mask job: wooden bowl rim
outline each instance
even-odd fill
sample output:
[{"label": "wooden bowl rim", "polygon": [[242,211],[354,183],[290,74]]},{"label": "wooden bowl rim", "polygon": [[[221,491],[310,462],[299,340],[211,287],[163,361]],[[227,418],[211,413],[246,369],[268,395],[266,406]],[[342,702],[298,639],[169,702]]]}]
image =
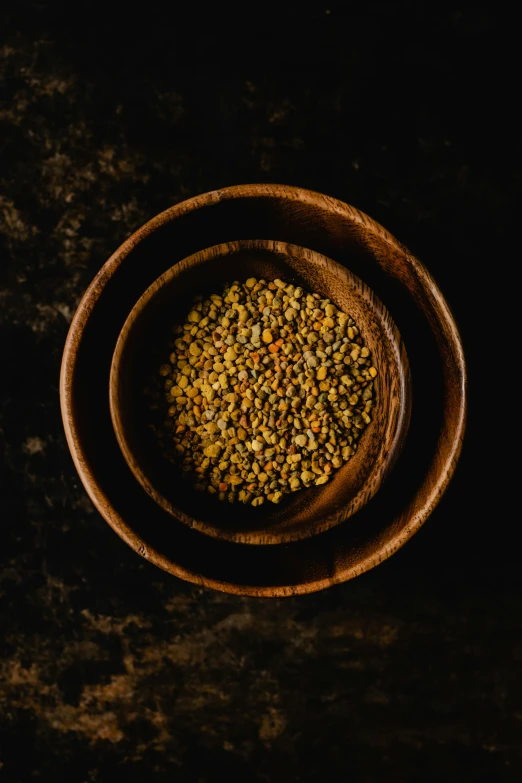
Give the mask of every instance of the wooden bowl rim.
[{"label": "wooden bowl rim", "polygon": [[[120,449],[129,468],[141,487],[168,513],[178,521],[196,530],[216,538],[251,545],[275,545],[297,541],[310,536],[310,527],[314,528],[313,536],[344,522],[363,507],[378,491],[399,454],[407,432],[411,405],[411,389],[409,365],[407,354],[398,329],[389,312],[378,296],[356,275],[349,269],[321,253],[292,243],[269,239],[248,239],[221,243],[200,250],[174,264],[149,285],[131,309],[118,336],[111,363],[109,381],[109,401],[112,424]],[[214,262],[225,256],[239,253],[245,250],[263,250],[277,254],[301,256],[309,262],[324,261],[357,290],[375,316],[393,349],[393,356],[390,361],[396,369],[399,397],[397,423],[383,443],[383,456],[379,465],[373,464],[366,478],[372,488],[369,493],[362,484],[341,513],[321,522],[310,522],[301,530],[270,530],[271,540],[267,540],[267,531],[260,529],[225,530],[219,526],[192,518],[175,507],[155,485],[152,476],[148,476],[130,445],[118,405],[119,375],[123,355],[133,326],[161,290],[194,262]]]},{"label": "wooden bowl rim", "polygon": [[[424,265],[381,225],[360,210],[339,200],[317,192],[293,186],[272,184],[244,184],[223,188],[198,195],[170,207],[152,218],[120,245],[95,276],[81,300],[71,323],[64,347],[59,383],[61,410],[67,442],[78,474],[93,504],[116,533],[135,551],[160,568],[189,582],[230,593],[263,597],[279,597],[312,593],[346,581],[367,571],[387,559],[407,542],[420,528],[437,505],[454,473],[461,451],[466,419],[467,372],[460,335],[450,310],[440,290]],[[82,451],[78,430],[73,415],[73,380],[75,363],[82,334],[90,313],[108,281],[130,253],[143,239],[164,225],[187,213],[231,199],[273,197],[312,205],[319,209],[328,209],[350,223],[375,234],[394,252],[399,252],[407,259],[424,294],[429,300],[434,314],[428,319],[433,330],[444,324],[447,351],[455,363],[453,374],[454,387],[458,392],[458,409],[455,423],[445,459],[438,461],[438,477],[421,505],[417,506],[408,523],[403,525],[389,541],[354,565],[345,568],[326,578],[311,580],[301,584],[269,586],[239,585],[223,580],[202,577],[200,573],[181,566],[146,544],[116,511],[107,495],[99,485]]]}]

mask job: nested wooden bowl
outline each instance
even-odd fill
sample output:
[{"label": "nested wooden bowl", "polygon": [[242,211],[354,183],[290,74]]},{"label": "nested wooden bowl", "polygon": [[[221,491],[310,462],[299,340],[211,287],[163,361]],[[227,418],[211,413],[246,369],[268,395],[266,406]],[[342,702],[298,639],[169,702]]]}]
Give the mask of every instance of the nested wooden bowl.
[{"label": "nested wooden bowl", "polygon": [[[270,597],[310,593],[350,579],[378,565],[410,539],[434,510],[455,471],[461,449],[466,417],[466,372],[460,337],[447,303],[426,267],[384,228],[354,207],[324,195],[294,187],[262,184],[230,187],[197,196],[167,209],[138,230],[110,258],[91,283],[73,318],[64,351],[60,383],[60,395],[65,432],[76,468],[90,498],[108,523],[128,545],[150,562],[185,580],[231,593]],[[137,483],[120,450],[112,424],[109,405],[109,374],[115,346],[128,313],[146,289],[175,263],[203,249],[220,243],[255,237],[270,238],[310,248],[349,268],[375,292],[395,320],[408,354],[412,381],[412,413],[406,441],[390,478],[359,512],[323,533],[288,544],[265,546],[245,546],[206,535],[175,520]]]},{"label": "nested wooden bowl", "polygon": [[[409,366],[405,350],[396,327],[384,306],[368,287],[348,269],[312,250],[272,240],[243,240],[210,247],[182,260],[164,273],[147,289],[130,312],[117,341],[110,373],[110,407],[115,433],[127,464],[142,487],[168,513],[193,528],[214,537],[247,544],[281,544],[315,535],[343,522],[374,496],[395,462],[406,435],[411,406]],[[147,379],[153,377],[171,350],[169,340],[173,325],[184,321],[194,296],[221,292],[226,282],[245,280],[248,276],[270,280],[280,278],[330,299],[336,306],[353,317],[379,371],[375,384],[375,403],[371,422],[362,433],[355,455],[334,473],[329,483],[288,494],[278,506],[268,502],[257,508],[239,503],[222,503],[214,496],[195,491],[177,466],[163,456],[150,425],[153,419],[149,397],[144,393]]]}]

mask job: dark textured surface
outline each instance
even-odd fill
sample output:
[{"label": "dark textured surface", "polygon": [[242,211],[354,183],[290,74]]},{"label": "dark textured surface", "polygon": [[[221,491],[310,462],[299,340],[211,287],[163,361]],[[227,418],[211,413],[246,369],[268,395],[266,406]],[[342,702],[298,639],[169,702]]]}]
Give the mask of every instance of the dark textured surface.
[{"label": "dark textured surface", "polygon": [[[515,124],[510,114],[507,21],[481,10],[441,9],[420,15],[407,4],[368,4],[351,13],[347,4],[296,6],[245,24],[245,38],[217,32],[221,11],[167,19],[113,15],[91,3],[76,3],[74,19],[65,4],[5,3],[0,12],[0,428],[2,544],[0,578],[0,779],[7,781],[106,782],[119,772],[128,780],[217,782],[225,774],[240,781],[519,781],[522,773],[522,581],[513,537],[514,513],[503,513],[493,466],[495,404],[481,382],[486,368],[497,368],[491,330],[494,287],[475,272],[492,267],[509,279],[515,255],[508,242],[514,203],[521,200]],[[82,292],[113,249],[145,220],[176,201],[216,187],[250,181],[274,181],[310,187],[353,203],[384,224],[425,262],[441,286],[461,328],[471,372],[471,413],[462,460],[446,497],[420,533],[392,559],[358,580],[313,596],[275,601],[235,598],[180,583],[139,558],[116,537],[92,507],[76,477],[63,437],[58,404],[58,368],[68,325]]]}]

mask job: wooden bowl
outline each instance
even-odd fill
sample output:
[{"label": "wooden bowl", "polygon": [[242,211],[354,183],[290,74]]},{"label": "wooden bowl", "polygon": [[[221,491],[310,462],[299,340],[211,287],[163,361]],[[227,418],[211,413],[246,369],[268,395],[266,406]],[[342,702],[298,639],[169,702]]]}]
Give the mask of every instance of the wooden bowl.
[{"label": "wooden bowl", "polygon": [[[457,466],[465,427],[466,405],[466,372],[460,337],[444,297],[426,268],[383,227],[355,208],[324,195],[294,187],[261,184],[236,186],[206,193],[173,206],[144,225],[114,253],[94,279],[82,299],[71,324],[64,351],[60,382],[60,395],[65,432],[76,468],[89,496],[106,521],[125,542],[148,561],[185,580],[230,593],[271,597],[310,593],[350,579],[370,569],[394,553],[418,531],[439,502]],[[245,546],[208,536],[177,522],[140,487],[124,460],[113,430],[109,407],[109,373],[116,341],[131,308],[152,282],[175,263],[207,246],[252,237],[268,237],[314,249],[353,271],[376,293],[394,318],[408,353],[412,382],[412,413],[406,441],[391,478],[357,514],[317,536],[290,543],[272,546]]]},{"label": "wooden bowl", "polygon": [[[281,544],[315,535],[344,521],[373,497],[395,462],[406,435],[411,406],[409,368],[405,350],[396,327],[383,305],[366,285],[346,268],[316,252],[282,242],[266,240],[245,240],[220,244],[203,250],[181,261],[162,274],[145,292],[132,309],[120,333],[112,361],[109,390],[111,415],[117,439],[129,467],[145,491],[166,511],[189,526],[214,537],[250,544]],[[375,380],[376,406],[372,411],[372,420],[361,436],[356,454],[336,472],[328,483],[287,495],[279,505],[268,503],[256,508],[239,503],[223,504],[216,497],[195,491],[183,478],[181,471],[161,454],[157,441],[149,426],[151,422],[150,400],[144,394],[145,378],[156,376],[158,367],[170,353],[169,338],[173,324],[185,321],[193,296],[221,292],[226,282],[253,277],[270,280],[280,278],[330,299],[339,308],[353,317],[380,373]]]}]

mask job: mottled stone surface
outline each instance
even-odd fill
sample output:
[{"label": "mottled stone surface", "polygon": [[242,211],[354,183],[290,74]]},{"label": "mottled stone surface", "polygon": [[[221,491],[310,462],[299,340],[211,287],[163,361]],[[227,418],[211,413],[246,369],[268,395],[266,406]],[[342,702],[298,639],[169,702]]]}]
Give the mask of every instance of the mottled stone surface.
[{"label": "mottled stone surface", "polygon": [[[342,3],[290,6],[269,18],[263,10],[254,26],[244,15],[245,38],[218,33],[219,3],[208,18],[200,10],[168,22],[162,17],[108,16],[104,5],[25,2],[5,2],[0,10],[0,366],[1,549],[0,556],[0,779],[7,782],[102,783],[120,775],[125,781],[212,783],[226,777],[241,781],[363,781],[519,781],[522,774],[522,580],[513,535],[515,515],[502,512],[496,478],[491,399],[482,374],[493,364],[491,284],[473,273],[488,266],[508,277],[514,250],[507,245],[513,204],[520,199],[519,173],[514,164],[515,127],[502,85],[509,87],[509,64],[491,50],[503,34],[496,16],[480,10],[441,9],[420,15],[399,4],[365,4],[353,13]],[[461,328],[476,389],[464,455],[450,490],[423,530],[394,558],[356,581],[314,596],[274,601],[236,598],[181,583],[139,558],[118,539],[93,508],[77,478],[65,444],[58,406],[58,368],[69,321],[86,286],[116,246],[151,215],[184,198],[225,184],[269,180],[306,186],[350,201],[384,224],[425,261],[445,292]]]}]

